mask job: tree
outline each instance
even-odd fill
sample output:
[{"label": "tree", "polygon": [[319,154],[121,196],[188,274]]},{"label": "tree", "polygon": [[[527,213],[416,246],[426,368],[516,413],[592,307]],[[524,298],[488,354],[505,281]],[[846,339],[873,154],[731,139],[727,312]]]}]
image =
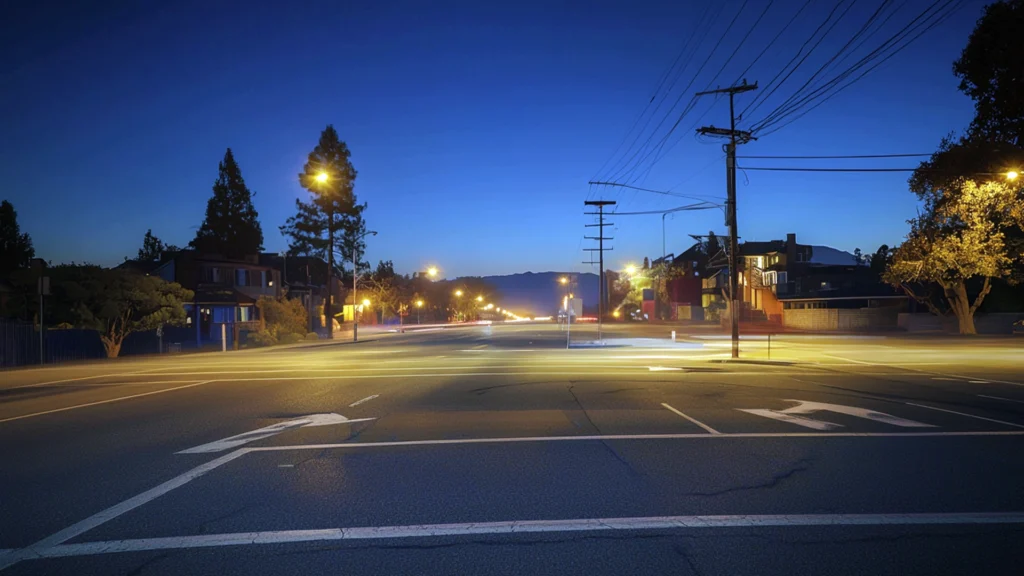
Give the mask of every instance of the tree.
[{"label": "tree", "polygon": [[853,260],[858,267],[864,263],[864,255],[863,257],[860,247],[855,248],[853,255]]},{"label": "tree", "polygon": [[[1000,181],[990,181],[980,184],[965,179],[960,185],[944,194],[939,202],[929,203],[922,215],[911,221],[911,230],[905,243],[894,251],[884,279],[924,304],[935,314],[944,315],[948,309],[957,317],[960,334],[976,334],[973,316],[991,289],[993,278],[1010,278],[1012,260],[1002,228],[1011,224],[1024,226],[1024,195],[1021,187]],[[925,292],[932,283],[938,285],[942,292],[939,304],[935,303],[930,292]]]},{"label": "tree", "polygon": [[[280,229],[281,233],[289,238],[289,251],[294,254],[320,257],[328,263],[329,277],[343,271],[345,262],[351,261],[354,254],[361,254],[365,252],[364,236],[366,231],[362,214],[367,204],[357,204],[354,192],[354,184],[357,174],[350,160],[350,152],[346,144],[342,142],[331,124],[322,131],[318,145],[310,152],[303,170],[298,176],[300,184],[312,194],[310,202],[296,201],[297,214],[288,219]],[[332,304],[330,296],[325,304],[325,315],[330,318]],[[329,332],[334,326],[329,322]]]},{"label": "tree", "polygon": [[166,245],[159,238],[152,234],[152,230],[148,229],[144,237],[142,248],[139,249],[136,260],[142,262],[152,262],[159,261],[164,252],[179,250],[176,246]]},{"label": "tree", "polygon": [[1008,143],[1024,149],[1024,93],[1021,72],[1024,68],[1024,44],[1019,36],[1024,26],[1024,0],[1003,0],[988,5],[975,27],[960,57],[953,65],[954,74],[961,80],[959,89],[975,101],[975,117],[970,125],[972,136],[986,141]]},{"label": "tree", "polygon": [[164,324],[175,325],[184,324],[186,316],[183,303],[193,299],[193,293],[176,283],[169,283],[160,278],[122,269],[106,269],[89,265],[66,265],[53,268],[51,274],[55,278],[53,322],[65,322],[81,328],[97,330],[109,358],[117,357],[125,338],[133,332],[151,330]]},{"label": "tree", "polygon": [[253,194],[247,187],[230,148],[228,148],[223,159],[218,165],[218,177],[213,186],[213,195],[208,201],[205,218],[190,245],[194,249],[200,252],[236,257],[259,253],[263,248],[263,234],[258,218],[258,214],[252,202]]},{"label": "tree", "polygon": [[17,214],[12,204],[5,200],[0,203],[0,276],[6,277],[15,270],[28,268],[35,254],[30,237],[27,233],[21,233],[17,218]]},{"label": "tree", "polygon": [[870,271],[877,278],[881,279],[892,259],[891,252],[887,244],[882,244],[875,253],[867,258]]}]

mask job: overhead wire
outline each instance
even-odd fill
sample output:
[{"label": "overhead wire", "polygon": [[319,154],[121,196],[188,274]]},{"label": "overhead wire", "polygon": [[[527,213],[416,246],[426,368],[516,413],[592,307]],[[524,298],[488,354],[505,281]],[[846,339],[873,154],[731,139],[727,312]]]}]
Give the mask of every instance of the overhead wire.
[{"label": "overhead wire", "polygon": [[[963,0],[948,0],[936,9],[942,0],[936,0],[909,23],[870,53],[823,85],[783,109],[778,109],[763,120],[754,124],[750,129],[755,132],[761,132],[776,124],[776,128],[761,135],[770,134],[800,118],[832,98],[905,49],[923,35],[946,21],[964,5]],[[853,79],[841,85],[851,75],[874,61],[874,63]],[[777,125],[788,117],[792,117],[785,124]]]},{"label": "overhead wire", "polygon": [[[629,171],[631,164],[636,157],[646,150],[663,124],[667,121],[683,97],[689,92],[690,88],[710,61],[736,22],[749,0],[744,0],[743,4],[734,16],[708,55],[684,89],[680,93],[673,105],[658,124],[644,143],[628,160],[609,177],[605,177],[606,180],[619,180],[624,173]],[[694,95],[691,99],[677,121],[662,140],[671,134],[685,116],[692,108],[696,99]],[[649,157],[649,152],[644,158]]]}]

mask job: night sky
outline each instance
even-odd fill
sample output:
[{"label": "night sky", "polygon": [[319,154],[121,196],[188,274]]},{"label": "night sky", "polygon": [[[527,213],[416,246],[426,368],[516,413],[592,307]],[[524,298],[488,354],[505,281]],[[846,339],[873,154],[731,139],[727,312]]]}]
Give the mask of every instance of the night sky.
[{"label": "night sky", "polygon": [[[592,2],[404,2],[114,1],[61,3],[12,1],[0,8],[0,107],[3,111],[0,183],[43,259],[112,265],[137,252],[147,227],[166,242],[184,245],[195,235],[225,148],[231,147],[255,198],[269,251],[287,247],[277,229],[293,211],[294,199],[307,197],[296,177],[323,128],[331,122],[352,151],[358,198],[368,203],[367,226],[380,234],[369,240],[368,259],[392,259],[401,273],[436,263],[446,277],[552,270],[585,270],[583,201],[592,190],[588,184],[622,140],[709,5],[703,0]],[[932,152],[945,134],[966,127],[973,109],[950,70],[982,9],[983,2],[969,2],[963,10],[853,86],[796,122],[741,149],[741,154],[851,154]],[[917,205],[902,173],[827,174],[750,172],[738,175],[740,236],[766,241],[795,231],[801,242],[873,252],[880,243],[899,244]],[[713,84],[712,79],[766,6],[766,0],[713,0],[708,32],[668,100],[674,100],[742,5],[741,15],[688,93],[733,82],[805,0],[777,0]],[[705,98],[668,138],[669,151],[637,185],[692,194],[724,196],[721,143],[695,139],[692,124],[728,124],[726,101]],[[661,254],[661,218],[617,216],[609,268]],[[744,75],[765,85],[791,57],[834,3],[815,0],[792,28]],[[751,117],[762,116],[786,98],[848,38],[879,2],[860,2],[793,77]],[[690,244],[687,233],[725,232],[720,211],[681,213],[668,219],[668,252],[679,252]],[[665,209],[688,202],[651,193],[593,189],[594,195],[620,200],[620,211]],[[931,1],[910,0],[865,47],[874,47]],[[912,159],[802,162],[802,166],[916,166]],[[797,166],[795,161],[746,160],[741,165]]]}]

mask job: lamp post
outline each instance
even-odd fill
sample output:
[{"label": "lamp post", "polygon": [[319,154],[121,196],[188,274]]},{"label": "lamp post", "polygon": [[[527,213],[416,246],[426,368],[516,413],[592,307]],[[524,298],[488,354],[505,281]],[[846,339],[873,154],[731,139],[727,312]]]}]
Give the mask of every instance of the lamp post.
[{"label": "lamp post", "polygon": [[417,324],[418,326],[421,322],[421,317],[420,315],[422,307],[424,303],[422,299],[415,301],[415,305],[417,309]]},{"label": "lamp post", "polygon": [[[358,270],[358,242],[368,235],[377,235],[377,231],[366,231],[355,238],[352,249],[353,267],[353,291],[352,295],[353,317],[353,342],[358,342],[358,326],[359,314],[356,309]],[[365,299],[364,303],[369,306],[369,301]]]}]

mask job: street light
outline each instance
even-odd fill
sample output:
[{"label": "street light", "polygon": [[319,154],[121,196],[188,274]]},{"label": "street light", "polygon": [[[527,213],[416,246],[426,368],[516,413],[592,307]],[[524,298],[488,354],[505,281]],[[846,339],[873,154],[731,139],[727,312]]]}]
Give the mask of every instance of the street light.
[{"label": "street light", "polygon": [[629,264],[625,269],[626,274],[631,276],[635,275],[637,271],[637,267],[635,265]]},{"label": "street light", "polygon": [[430,277],[433,278],[437,276],[438,274],[438,270],[436,267],[432,266],[426,270],[426,274]]},{"label": "street light", "polygon": [[456,297],[460,297],[463,295],[463,291],[461,290],[456,290],[454,293]]},{"label": "street light", "polygon": [[[358,242],[369,235],[377,236],[377,231],[367,231],[359,235],[355,240],[352,252],[353,274],[353,291],[352,295],[353,311],[353,342],[358,342],[358,321],[359,317],[356,310],[358,272],[358,249],[357,251]],[[365,305],[369,307],[369,300],[364,300]],[[327,175],[322,172],[321,174]]]},{"label": "street light", "polygon": [[478,296],[477,298],[476,296],[476,301],[479,302],[483,302],[483,300],[484,300],[482,296]]},{"label": "street light", "polygon": [[1007,180],[1012,181],[1016,180],[1020,174],[1016,171],[1012,170],[1006,173],[1006,176]]},{"label": "street light", "polygon": [[421,324],[421,309],[424,305],[424,301],[421,299],[417,300],[416,299],[415,305],[417,308],[417,324]]},{"label": "street light", "polygon": [[564,285],[568,283],[568,278],[563,276],[559,280],[560,283]]},{"label": "street light", "polygon": [[321,171],[315,176],[315,180],[320,183],[325,183],[329,180],[329,176],[327,172]]}]

